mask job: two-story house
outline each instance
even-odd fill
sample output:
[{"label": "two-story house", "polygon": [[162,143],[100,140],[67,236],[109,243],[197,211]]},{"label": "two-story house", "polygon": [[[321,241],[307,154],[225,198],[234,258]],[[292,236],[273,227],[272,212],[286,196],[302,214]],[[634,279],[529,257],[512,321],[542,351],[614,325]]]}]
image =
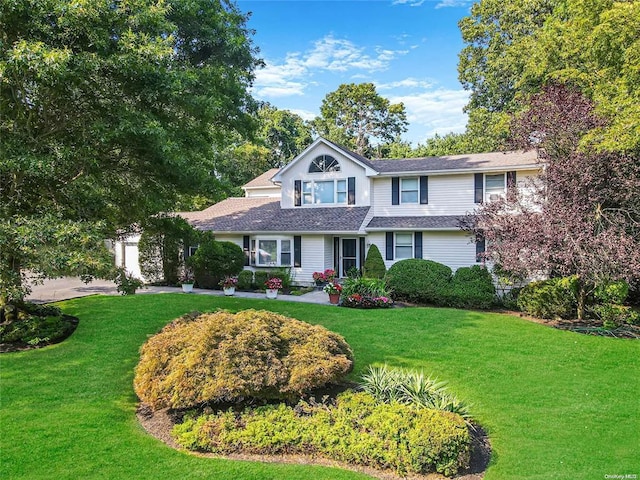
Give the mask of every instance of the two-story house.
[{"label": "two-story house", "polygon": [[460,218],[473,211],[482,203],[505,195],[508,188],[525,188],[525,178],[539,174],[535,152],[505,152],[394,160],[369,160],[323,138],[319,138],[281,170],[271,170],[244,185],[245,198],[229,198],[202,211],[181,214],[197,229],[213,231],[217,240],[235,242],[246,252],[248,268],[291,267],[295,283],[311,283],[313,272],[333,268],[342,278],[350,268],[361,268],[370,245],[377,245],[388,267],[400,259],[421,258],[437,261],[455,269],[476,264],[484,247],[483,242],[475,242],[460,226]]}]

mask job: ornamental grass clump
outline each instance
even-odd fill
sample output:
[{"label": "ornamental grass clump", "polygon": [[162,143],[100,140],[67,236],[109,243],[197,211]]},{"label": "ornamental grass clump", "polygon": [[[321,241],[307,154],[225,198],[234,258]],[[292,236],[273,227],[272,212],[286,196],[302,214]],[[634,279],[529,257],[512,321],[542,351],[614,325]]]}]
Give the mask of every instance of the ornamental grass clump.
[{"label": "ornamental grass clump", "polygon": [[246,310],[234,314],[224,311],[180,317],[151,338],[142,346],[140,361],[135,370],[134,387],[139,399],[155,410],[164,408],[181,409],[216,403],[233,403],[254,399],[268,400],[279,399],[293,399],[314,389],[339,381],[352,370],[353,354],[343,337],[320,326],[315,326],[268,311]]},{"label": "ornamental grass clump", "polygon": [[412,370],[394,369],[385,365],[381,367],[370,366],[368,371],[362,378],[361,386],[363,390],[370,394],[378,401],[384,403],[390,403],[397,402],[431,409],[447,411],[458,414],[468,422],[471,418],[469,407],[446,389],[446,383],[424,375],[424,373]]}]

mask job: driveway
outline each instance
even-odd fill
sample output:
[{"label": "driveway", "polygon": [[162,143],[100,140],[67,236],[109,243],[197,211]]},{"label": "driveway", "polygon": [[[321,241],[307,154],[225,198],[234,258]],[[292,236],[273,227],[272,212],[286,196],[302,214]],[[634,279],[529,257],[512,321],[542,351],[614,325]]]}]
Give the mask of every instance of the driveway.
[{"label": "driveway", "polygon": [[[119,295],[116,289],[116,285],[111,281],[97,280],[86,284],[78,278],[65,277],[59,279],[47,280],[41,285],[33,285],[32,293],[26,299],[35,303],[47,303],[96,294],[111,295]],[[328,295],[321,291],[316,290],[300,296],[278,294],[277,300],[308,303],[329,304]],[[182,293],[181,287],[159,287],[151,286],[138,289],[136,294]],[[243,292],[236,292],[236,297],[265,299],[265,293]],[[223,291],[217,290],[194,289],[193,294],[216,295],[223,295]]]},{"label": "driveway", "polygon": [[48,303],[73,298],[97,294],[115,295],[118,294],[116,287],[113,281],[99,280],[95,280],[87,284],[83,283],[79,278],[69,277],[47,280],[42,285],[32,285],[32,292],[26,299],[35,303]]}]

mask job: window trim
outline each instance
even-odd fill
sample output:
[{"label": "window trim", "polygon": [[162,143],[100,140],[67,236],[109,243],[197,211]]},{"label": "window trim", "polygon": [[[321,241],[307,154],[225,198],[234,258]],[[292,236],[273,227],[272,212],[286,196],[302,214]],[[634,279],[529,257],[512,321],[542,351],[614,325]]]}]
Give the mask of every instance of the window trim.
[{"label": "window trim", "polygon": [[330,155],[324,154],[316,157],[309,163],[308,173],[312,174],[314,173],[341,172],[341,166],[337,159]]},{"label": "window trim", "polygon": [[[420,204],[420,177],[400,177],[399,184],[399,204],[412,205],[416,205]],[[407,202],[409,201],[403,201],[403,192],[415,192],[416,196],[416,201]],[[403,188],[403,183],[408,180],[413,180],[417,183],[415,189],[411,189],[411,190]]]},{"label": "window trim", "polygon": [[[484,189],[483,195],[483,199],[485,203],[498,200],[490,198],[493,195],[497,195],[501,198],[505,198],[507,190],[507,186],[506,171],[501,173],[485,173],[483,185]],[[501,176],[503,181],[502,189],[499,193],[497,188],[493,188],[491,193],[487,187],[487,177],[496,177]]]},{"label": "window trim", "polygon": [[[414,258],[415,252],[415,241],[414,232],[394,232],[394,249],[393,247],[394,260],[401,260]],[[401,257],[398,254],[398,247],[404,248],[411,247],[411,252],[410,256],[406,257],[405,256]],[[410,238],[410,244],[399,244],[398,239],[398,235],[408,235]]]},{"label": "window trim", "polygon": [[[308,180],[303,180],[301,184],[301,205],[348,205],[348,178],[336,178],[338,179]],[[326,202],[316,203],[315,186],[316,183],[328,183],[333,181],[333,203]],[[338,182],[344,182],[345,191],[338,191]],[[344,193],[344,201],[338,203],[338,193]],[[306,185],[310,185],[309,191],[306,191]],[[311,201],[306,200],[307,196],[310,196]]]},{"label": "window trim", "polygon": [[[295,241],[293,236],[281,236],[277,237],[271,236],[257,236],[252,239],[252,245],[253,249],[252,254],[254,261],[253,265],[257,267],[293,267],[295,258]],[[260,241],[276,241],[276,250],[277,262],[260,263],[260,255],[257,255],[257,252],[260,248]],[[282,263],[282,241],[289,241],[289,252],[283,252],[288,254],[290,258],[289,264]]]}]

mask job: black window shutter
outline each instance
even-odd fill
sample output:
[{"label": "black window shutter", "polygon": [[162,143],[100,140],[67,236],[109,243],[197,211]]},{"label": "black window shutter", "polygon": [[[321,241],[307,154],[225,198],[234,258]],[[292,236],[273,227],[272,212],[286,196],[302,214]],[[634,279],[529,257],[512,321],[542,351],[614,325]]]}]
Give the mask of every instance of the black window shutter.
[{"label": "black window shutter", "polygon": [[517,172],[515,171],[509,171],[506,176],[507,182],[507,189],[512,188],[516,186],[516,182]]},{"label": "black window shutter", "polygon": [[347,201],[348,205],[355,205],[356,203],[356,198],[355,189],[356,181],[355,177],[348,177],[348,184]]},{"label": "black window shutter", "polygon": [[245,256],[245,266],[246,266],[250,265],[250,238],[248,235],[244,235],[246,236],[243,236],[243,249]]},{"label": "black window shutter", "polygon": [[301,267],[301,236],[294,236],[294,267]]},{"label": "black window shutter", "polygon": [[334,271],[338,273],[339,275],[340,269],[340,239],[339,237],[335,237],[333,238],[334,250]]},{"label": "black window shutter", "polygon": [[486,248],[486,244],[484,236],[481,234],[477,234],[476,237],[476,263],[480,263],[484,261],[483,255],[485,252]]},{"label": "black window shutter", "polygon": [[414,258],[418,258],[419,259],[423,258],[423,236],[422,232],[415,232],[414,235]]},{"label": "black window shutter", "polygon": [[301,190],[302,190],[301,180],[295,180],[294,183],[294,206],[301,206],[302,200]]},{"label": "black window shutter", "polygon": [[419,181],[420,193],[420,204],[428,204],[428,176],[420,176]]},{"label": "black window shutter", "polygon": [[365,244],[365,238],[360,236],[359,243],[360,250],[359,255],[359,259],[360,271],[361,273],[364,266],[364,265],[366,257]]},{"label": "black window shutter", "polygon": [[392,177],[392,205],[399,205],[400,194],[399,181],[399,177]]},{"label": "black window shutter", "polygon": [[393,232],[386,232],[386,260],[393,260],[394,258],[394,239]]},{"label": "black window shutter", "polygon": [[476,173],[474,177],[475,187],[474,189],[475,193],[474,199],[474,203],[483,203],[483,198],[484,194],[483,190],[483,185],[484,175],[481,173]]}]

